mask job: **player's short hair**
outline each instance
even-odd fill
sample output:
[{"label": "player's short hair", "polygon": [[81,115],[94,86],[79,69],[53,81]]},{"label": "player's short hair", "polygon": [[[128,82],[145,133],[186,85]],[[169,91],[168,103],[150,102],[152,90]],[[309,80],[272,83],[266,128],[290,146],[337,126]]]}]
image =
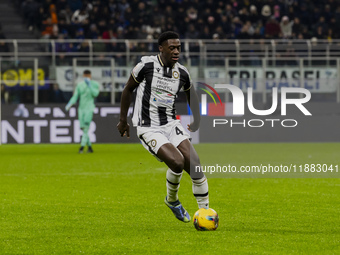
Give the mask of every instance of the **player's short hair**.
[{"label": "player's short hair", "polygon": [[91,75],[91,71],[89,70],[84,70],[83,74],[86,75]]},{"label": "player's short hair", "polygon": [[175,32],[171,31],[165,31],[167,32],[163,32],[159,37],[158,40],[158,44],[161,45],[162,45],[163,42],[168,40],[169,39],[179,39],[179,35]]}]

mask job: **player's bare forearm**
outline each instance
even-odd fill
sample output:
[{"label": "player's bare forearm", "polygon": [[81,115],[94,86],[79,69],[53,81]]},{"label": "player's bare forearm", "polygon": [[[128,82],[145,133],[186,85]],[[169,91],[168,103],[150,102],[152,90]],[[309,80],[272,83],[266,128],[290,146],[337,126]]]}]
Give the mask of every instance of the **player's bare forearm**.
[{"label": "player's bare forearm", "polygon": [[189,126],[188,124],[188,130],[194,132],[198,130],[200,124],[201,116],[200,117],[199,101],[198,96],[193,86],[192,86],[190,90],[188,91],[186,91],[186,95],[188,103],[193,114],[194,120]]},{"label": "player's bare forearm", "polygon": [[127,121],[127,117],[128,109],[130,105],[132,96],[132,92],[126,89],[124,89],[122,93],[121,100],[120,118],[120,121],[125,122]]},{"label": "player's bare forearm", "polygon": [[127,120],[127,115],[128,111],[132,98],[132,94],[134,90],[139,84],[136,82],[135,81],[131,75],[122,93],[121,100],[120,120],[121,121],[126,122]]},{"label": "player's bare forearm", "polygon": [[129,125],[127,122],[127,115],[128,111],[132,98],[132,94],[134,90],[138,85],[138,84],[130,75],[130,77],[122,93],[121,100],[120,120],[117,126],[118,129],[121,135],[122,136],[127,135],[128,138],[129,136]]},{"label": "player's bare forearm", "polygon": [[129,106],[131,102],[132,92],[125,88],[122,93],[121,100],[121,105],[120,120],[117,126],[118,130],[122,137],[126,134],[129,139],[129,125],[127,122],[127,114]]}]

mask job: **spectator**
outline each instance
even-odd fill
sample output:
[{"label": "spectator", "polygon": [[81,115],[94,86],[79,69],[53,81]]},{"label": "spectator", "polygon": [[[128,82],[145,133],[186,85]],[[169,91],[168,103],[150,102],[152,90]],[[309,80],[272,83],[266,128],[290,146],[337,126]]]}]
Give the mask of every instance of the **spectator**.
[{"label": "spectator", "polygon": [[298,34],[296,39],[301,40],[305,39],[304,38],[304,35],[301,33]]},{"label": "spectator", "polygon": [[234,38],[238,36],[240,33],[243,26],[242,22],[239,17],[234,17],[232,22],[233,32],[233,36]]},{"label": "spectator", "polygon": [[[320,37],[320,33],[317,34],[318,27],[322,26],[324,36],[330,36],[334,39],[340,36],[337,31],[340,24],[340,8],[335,0],[328,0],[323,4],[319,1],[284,1],[278,0],[245,2],[234,0],[226,2],[209,0],[201,2],[197,0],[148,1],[128,0],[85,1],[75,0],[23,0],[21,6],[21,10],[31,31],[36,26],[45,38],[57,38],[59,34],[52,34],[54,32],[67,30],[69,38],[75,38],[77,29],[81,27],[85,30],[86,37],[93,38],[100,36],[104,39],[115,38],[144,39],[149,35],[166,30],[176,30],[184,37],[192,33],[190,24],[194,25],[199,35],[198,39],[211,38],[216,31],[217,27],[221,26],[224,34],[218,33],[220,38],[240,38],[239,33],[243,39],[247,35],[246,29],[249,25],[244,26],[249,20],[255,32],[252,36],[248,32],[249,37],[256,38],[261,37],[264,29],[260,23],[264,24],[268,28],[277,26],[268,20],[273,16],[280,24],[280,29],[284,38],[295,38],[303,36],[313,35]],[[271,35],[272,31],[266,34],[266,38],[279,38],[278,34]],[[289,21],[295,21],[286,23],[281,16],[287,16]],[[99,32],[98,36],[94,28],[91,24],[95,25]],[[307,31],[302,32],[302,26],[307,26]],[[209,33],[203,29],[208,26]],[[58,25],[59,31],[54,27]],[[136,27],[141,28],[137,32]],[[290,26],[292,26],[290,34]]]},{"label": "spectator", "polygon": [[264,5],[262,8],[261,12],[263,24],[267,24],[266,23],[268,19],[271,16],[272,12],[271,14],[271,9],[269,5]]},{"label": "spectator", "polygon": [[293,38],[297,38],[300,33],[301,35],[303,28],[304,27],[300,24],[300,20],[297,16],[296,18],[295,16],[294,21],[292,28],[292,34]]},{"label": "spectator", "polygon": [[281,34],[281,30],[280,26],[274,17],[270,17],[270,18],[266,24],[265,27],[265,37],[268,39],[275,39],[279,38],[282,33]]},{"label": "spectator", "polygon": [[108,31],[109,31],[106,20],[105,19],[101,19],[98,24],[97,28],[98,30],[100,35],[105,39],[109,39],[112,37],[110,36]]},{"label": "spectator", "polygon": [[250,8],[250,10],[249,19],[254,26],[257,22],[258,23],[259,20],[259,16],[257,11],[257,7],[255,5],[251,5]]},{"label": "spectator", "polygon": [[214,16],[210,15],[212,16],[208,16],[207,21],[207,26],[209,27],[209,31],[214,31],[217,25],[217,22],[216,24]]},{"label": "spectator", "polygon": [[255,30],[250,21],[246,21],[245,27],[246,25],[248,35],[249,35],[252,39],[255,32]]},{"label": "spectator", "polygon": [[235,17],[237,13],[236,10],[231,6],[233,5],[227,4],[225,8],[225,15],[226,15],[231,19]]},{"label": "spectator", "polygon": [[292,29],[294,22],[295,21],[289,21],[289,20],[288,16],[283,16],[281,21],[280,26],[283,38],[291,38],[292,36]]},{"label": "spectator", "polygon": [[190,21],[194,21],[197,20],[197,16],[198,16],[197,10],[193,7],[191,6],[187,11],[187,16],[189,17]]},{"label": "spectator", "polygon": [[51,20],[52,22],[52,24],[58,24],[58,19],[56,11],[56,8],[54,4],[51,4],[49,8]]},{"label": "spectator", "polygon": [[293,19],[298,18],[297,16],[297,12],[295,11],[293,6],[289,6],[288,9],[288,14],[285,16],[288,16],[289,20],[295,20]]},{"label": "spectator", "polygon": [[0,41],[0,54],[3,53],[9,52],[9,47],[7,43],[5,41],[1,40]]},{"label": "spectator", "polygon": [[88,18],[89,16],[87,12],[86,8],[82,8],[75,11],[71,19],[72,23],[79,25],[83,25],[88,23]]},{"label": "spectator", "polygon": [[339,5],[336,9],[334,16],[334,17],[336,21],[337,26],[340,26],[340,7]]},{"label": "spectator", "polygon": [[[130,7],[126,8],[126,9],[124,13],[124,19],[128,21],[129,21],[130,25],[135,26],[133,25],[137,25],[136,18],[133,12],[132,11],[131,7]],[[156,14],[157,16],[157,13]]]},{"label": "spectator", "polygon": [[208,26],[204,26],[204,28],[202,32],[199,37],[202,39],[212,39],[210,31]]},{"label": "spectator", "polygon": [[73,13],[74,12],[82,8],[82,0],[67,0],[67,2],[69,6]]},{"label": "spectator", "polygon": [[[110,19],[111,14],[110,13],[109,8],[106,6],[102,8],[101,7],[100,14],[101,19],[106,21],[106,23],[108,23]],[[121,21],[120,17],[118,17],[118,21],[119,20]]]},{"label": "spectator", "polygon": [[264,26],[263,28],[262,23],[260,23],[255,29],[253,36],[253,39],[260,39],[264,38]]},{"label": "spectator", "polygon": [[330,21],[328,30],[329,32],[329,29],[333,29],[332,30],[333,39],[338,38],[339,38],[338,26],[336,20],[336,19],[334,16]]},{"label": "spectator", "polygon": [[125,39],[125,36],[123,27],[118,27],[117,31],[117,35],[116,38],[119,39]]},{"label": "spectator", "polygon": [[81,40],[85,39],[84,30],[84,29],[80,27],[76,32],[75,39]]},{"label": "spectator", "polygon": [[307,26],[303,26],[302,35],[303,39],[310,39],[311,37],[311,33],[308,28]]},{"label": "spectator", "polygon": [[51,17],[49,17],[41,23],[43,23],[43,25],[44,29],[41,34],[42,34],[42,37],[48,39],[52,35],[53,31],[53,26],[55,25],[53,25]]},{"label": "spectator", "polygon": [[58,15],[58,20],[60,21],[58,22],[63,21],[64,24],[69,25],[71,24],[71,19],[73,15],[72,11],[71,10],[67,5],[65,9],[61,9]]},{"label": "spectator", "polygon": [[326,4],[325,7],[324,12],[323,10],[322,15],[325,19],[325,22],[328,24],[332,18],[333,16],[333,14],[331,12],[331,8],[329,4]]},{"label": "spectator", "polygon": [[96,25],[97,24],[92,24],[91,23],[90,28],[87,34],[86,38],[93,39],[97,39],[100,34],[99,35],[99,31]]},{"label": "spectator", "polygon": [[321,16],[320,8],[317,6],[315,6],[311,15],[311,22],[314,24],[318,22]]},{"label": "spectator", "polygon": [[56,83],[50,85],[49,102],[57,103],[61,103],[66,102],[63,92],[64,91],[61,91],[58,84]]},{"label": "spectator", "polygon": [[81,43],[78,50],[80,52],[89,52],[89,43],[88,41],[85,41],[81,42]]},{"label": "spectator", "polygon": [[238,36],[239,39],[249,39],[251,38],[248,32],[249,28],[249,26],[250,25],[247,24],[243,25],[243,26]]},{"label": "spectator", "polygon": [[[118,9],[120,13],[124,14],[125,10],[130,7],[129,2],[128,4],[127,0],[121,0],[120,4],[119,2],[118,5]],[[113,9],[112,6],[112,5],[114,1],[110,1],[111,3],[110,7],[111,11]],[[113,10],[112,12],[114,12]]]},{"label": "spectator", "polygon": [[307,9],[307,7],[305,3],[304,3],[302,4],[301,5],[299,12],[298,10],[298,15],[300,19],[301,23],[302,24],[308,26],[312,23],[310,14],[309,13]]},{"label": "spectator", "polygon": [[338,8],[338,1],[332,0],[328,0],[327,2],[329,3],[327,3],[330,7],[331,12],[333,9],[333,11],[336,10],[337,6]]},{"label": "spectator", "polygon": [[329,28],[327,33],[327,37],[326,35],[328,41],[331,42],[332,42],[333,36],[333,29],[331,28]]},{"label": "spectator", "polygon": [[222,28],[224,33],[226,36],[226,38],[230,38],[231,37],[232,29],[230,25],[230,21],[229,23],[228,20],[227,16],[223,15],[221,18],[221,20],[220,24]]},{"label": "spectator", "polygon": [[57,1],[56,2],[56,9],[61,11],[62,10],[66,10],[64,9],[69,8],[69,6],[67,2],[67,0],[59,0]]},{"label": "spectator", "polygon": [[318,30],[318,27],[321,27],[323,35],[324,33],[325,35],[328,29],[328,26],[326,22],[325,23],[325,18],[326,17],[322,16],[318,19],[320,20],[315,24],[315,30]]},{"label": "spectator", "polygon": [[280,21],[281,17],[280,12],[280,6],[279,5],[275,5],[274,7],[274,11],[273,15],[277,21]]},{"label": "spectator", "polygon": [[145,55],[145,53],[149,52],[148,51],[148,48],[146,43],[142,42],[144,43],[139,43],[135,49],[133,50],[138,53],[137,57],[136,58],[136,63],[140,62],[141,57]]},{"label": "spectator", "polygon": [[250,15],[248,11],[246,6],[245,6],[239,11],[238,15],[239,13],[239,16],[240,20],[244,23],[249,20],[249,17]]},{"label": "spectator", "polygon": [[[46,13],[45,12],[43,7],[39,7],[38,11],[35,17],[34,22],[33,24],[40,30],[38,31],[43,31],[45,28],[44,20],[45,22],[48,18],[48,14]],[[32,29],[33,31],[33,26]]]},{"label": "spectator", "polygon": [[198,39],[199,37],[199,33],[193,24],[189,24],[188,29],[186,30],[188,30],[185,35],[185,38],[190,39]]},{"label": "spectator", "polygon": [[35,19],[36,19],[39,7],[38,3],[32,0],[27,0],[29,1],[24,2],[22,6],[24,14],[25,19],[26,17],[27,22],[27,26],[29,31],[32,31],[35,25]]},{"label": "spectator", "polygon": [[[58,29],[57,25],[58,23],[58,19],[55,6],[56,5],[53,4],[49,5],[49,14],[46,19],[42,21],[42,23],[44,30],[42,31],[42,35],[44,38],[48,38],[53,39],[57,38],[58,34]],[[40,13],[45,9],[40,8]],[[53,37],[50,36],[54,35],[53,36]]]},{"label": "spectator", "polygon": [[102,17],[101,16],[99,10],[99,6],[94,6],[89,15],[89,23],[94,24],[98,23]]},{"label": "spectator", "polygon": [[214,34],[217,34],[219,39],[226,39],[226,36],[224,32],[223,33],[223,29],[222,26],[219,26],[215,29]]},{"label": "spectator", "polygon": [[148,8],[146,8],[146,6],[144,2],[139,2],[138,6],[138,10],[136,11],[137,19],[140,25],[141,24],[148,25],[150,24],[149,21],[150,14],[148,10]]},{"label": "spectator", "polygon": [[291,41],[289,41],[286,48],[286,52],[282,55],[282,57],[287,59],[283,60],[283,64],[287,65],[288,66],[296,66],[298,65],[298,61],[293,59],[296,59],[297,56],[295,52],[295,48],[293,46]]},{"label": "spectator", "polygon": [[314,37],[318,39],[326,39],[326,35],[322,26],[318,26],[316,29],[315,34],[314,32]]},{"label": "spectator", "polygon": [[106,45],[103,41],[99,41],[103,38],[100,36],[97,37],[98,41],[94,42],[93,45],[93,51],[95,52],[99,52],[104,53],[106,50]]},{"label": "spectator", "polygon": [[114,41],[109,44],[108,43],[108,48],[107,48],[109,52],[114,52],[115,54],[115,61],[118,66],[124,66],[126,62],[126,59],[124,55],[125,51],[126,51],[125,44],[121,43],[118,43]]}]

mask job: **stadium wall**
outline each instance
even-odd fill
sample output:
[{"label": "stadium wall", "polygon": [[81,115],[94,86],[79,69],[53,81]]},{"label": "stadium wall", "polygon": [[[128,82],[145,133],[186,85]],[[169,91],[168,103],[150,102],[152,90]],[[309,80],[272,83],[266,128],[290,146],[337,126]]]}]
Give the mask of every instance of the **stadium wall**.
[{"label": "stadium wall", "polygon": [[[2,141],[4,144],[9,143],[79,143],[82,135],[77,117],[77,111],[75,107],[72,107],[69,112],[65,112],[65,104],[60,104],[38,105],[40,106],[19,104],[19,105],[3,105],[2,136]],[[122,140],[116,128],[119,118],[120,107],[116,106],[109,106],[104,104],[102,105],[97,105],[93,116],[93,120],[90,126],[89,135],[92,142],[101,143],[118,143],[120,142],[129,143],[140,142],[137,138],[135,129],[131,127],[130,139]],[[133,111],[131,107],[129,114]]]},{"label": "stadium wall", "polygon": [[[308,103],[307,108],[313,116],[305,116],[297,109],[288,109],[289,115],[281,116],[279,110],[270,116],[264,117],[255,116],[247,112],[242,116],[231,116],[227,114],[212,114],[202,117],[200,130],[193,135],[194,143],[223,143],[254,142],[340,142],[340,135],[338,131],[340,124],[340,104],[334,103]],[[79,143],[82,135],[77,118],[77,112],[74,106],[68,113],[64,109],[65,104],[31,105],[18,104],[20,105],[3,105],[2,110],[3,115],[1,132],[3,144],[42,143]],[[135,127],[130,129],[130,139],[121,138],[116,128],[119,118],[119,105],[113,106],[105,104],[98,104],[90,128],[89,134],[92,142],[101,143],[138,143]],[[178,108],[179,118],[184,126],[191,121],[186,106],[182,103]],[[282,126],[282,120],[296,120],[297,125],[293,127],[283,127],[295,125],[293,121],[286,121]],[[213,125],[215,119],[224,120],[219,122],[224,124]],[[267,121],[273,118],[277,121]],[[131,107],[128,114],[132,113]],[[263,126],[259,127],[262,120]]]}]

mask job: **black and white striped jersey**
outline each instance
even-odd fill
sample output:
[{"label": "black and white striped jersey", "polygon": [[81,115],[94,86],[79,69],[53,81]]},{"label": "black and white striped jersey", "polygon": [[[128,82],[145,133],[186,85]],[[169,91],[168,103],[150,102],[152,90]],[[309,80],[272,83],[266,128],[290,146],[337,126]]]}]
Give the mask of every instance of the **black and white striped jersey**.
[{"label": "black and white striped jersey", "polygon": [[142,127],[159,126],[164,125],[176,119],[175,100],[176,97],[181,88],[185,91],[190,89],[192,85],[191,79],[188,70],[183,65],[176,63],[172,68],[164,66],[159,55],[155,56],[145,56],[141,58],[141,62],[135,66],[131,73],[136,82],[140,83],[137,89],[136,99],[134,108],[134,112],[132,120],[134,126],[144,126]]}]

